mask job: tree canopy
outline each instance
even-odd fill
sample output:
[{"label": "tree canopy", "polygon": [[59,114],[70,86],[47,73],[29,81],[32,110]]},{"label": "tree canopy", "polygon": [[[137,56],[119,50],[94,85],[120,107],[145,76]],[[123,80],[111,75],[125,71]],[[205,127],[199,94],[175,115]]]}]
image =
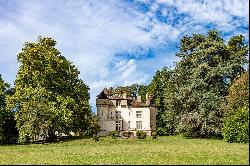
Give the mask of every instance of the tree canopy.
[{"label": "tree canopy", "polygon": [[226,109],[226,113],[232,113],[236,110],[244,106],[248,108],[249,106],[249,71],[246,71],[239,76],[234,79],[232,84],[229,89],[229,93],[227,97]]},{"label": "tree canopy", "polygon": [[76,67],[62,55],[55,47],[56,41],[51,38],[39,37],[37,43],[25,43],[24,47],[17,57],[18,61],[20,64],[15,83],[15,91],[14,95],[8,98],[8,108],[16,111],[17,126],[20,133],[20,140],[23,141],[30,139],[34,140],[43,139],[53,139],[55,136],[55,132],[67,134],[72,131],[75,132],[83,133],[89,129],[91,124],[88,120],[92,118],[89,102],[89,94],[88,92],[89,88],[78,76],[80,73]]},{"label": "tree canopy", "polygon": [[13,94],[13,90],[12,87],[11,89],[9,84],[5,83],[0,74],[0,144],[11,143],[17,143],[18,133],[16,126],[16,122],[14,118],[14,112],[10,111],[6,109],[6,99],[8,95],[12,95]]},{"label": "tree canopy", "polygon": [[[207,35],[198,34],[194,34],[191,36],[184,36],[181,40],[178,53],[176,55],[181,59],[176,64],[171,77],[173,81],[168,81],[161,76],[163,72],[157,71],[152,82],[150,84],[153,93],[160,112],[162,115],[160,119],[168,123],[163,123],[167,129],[169,124],[168,119],[172,116],[165,116],[168,114],[174,115],[174,122],[178,121],[175,127],[177,132],[182,133],[187,136],[196,137],[206,137],[221,136],[222,120],[224,112],[221,104],[226,102],[226,97],[229,92],[229,88],[233,80],[245,70],[244,67],[248,62],[247,58],[248,52],[248,47],[244,42],[244,38],[242,35],[238,36],[234,36],[226,43],[221,37],[220,33],[215,30],[210,30]],[[167,84],[171,85],[170,88],[164,88]],[[164,125],[160,127],[164,128]]]}]

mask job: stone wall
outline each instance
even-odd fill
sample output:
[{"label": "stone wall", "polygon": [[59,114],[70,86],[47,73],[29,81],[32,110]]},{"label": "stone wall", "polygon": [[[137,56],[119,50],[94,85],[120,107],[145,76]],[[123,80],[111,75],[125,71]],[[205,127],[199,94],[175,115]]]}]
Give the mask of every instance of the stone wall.
[{"label": "stone wall", "polygon": [[[128,105],[126,100],[121,100],[121,102],[120,106],[116,107],[115,106],[115,105],[112,106],[107,104],[97,105],[97,114],[98,122],[101,127],[101,130],[100,135],[107,135],[111,132],[116,130],[116,121],[121,120],[122,122],[122,131],[126,131],[130,130],[132,133],[133,131],[136,136],[136,130],[137,132],[136,125],[136,121],[142,121],[142,130],[148,134],[149,135],[151,135],[151,131],[156,129],[156,118],[157,110],[153,107],[146,107],[130,108],[126,106],[126,108],[122,108],[121,105]],[[120,111],[121,113],[121,119],[116,119],[116,111]],[[137,118],[136,113],[138,111],[142,111],[142,116],[141,118]],[[111,102],[115,104],[115,100]],[[130,123],[130,128],[128,128],[128,127]],[[110,99],[105,99],[108,100]]]}]

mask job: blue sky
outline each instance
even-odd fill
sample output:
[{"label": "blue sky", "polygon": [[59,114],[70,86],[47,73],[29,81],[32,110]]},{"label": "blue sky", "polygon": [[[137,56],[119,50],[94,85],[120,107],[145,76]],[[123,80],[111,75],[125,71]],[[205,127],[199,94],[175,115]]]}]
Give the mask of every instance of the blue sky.
[{"label": "blue sky", "polygon": [[38,36],[46,36],[54,38],[57,42],[57,47],[64,56],[75,64],[81,72],[80,77],[85,83],[89,85],[91,98],[90,103],[95,111],[95,97],[104,87],[120,85],[130,85],[134,83],[143,84],[148,84],[151,80],[156,70],[166,66],[172,66],[179,60],[175,56],[180,39],[184,35],[190,35],[193,33],[199,33],[206,34],[207,31],[214,28],[220,30],[226,42],[231,36],[241,34],[245,36],[247,43],[249,39],[249,0],[179,0],[177,1],[169,0],[59,0],[0,0],[0,74],[2,74],[3,79],[13,85],[18,68],[16,56],[20,52],[24,42],[35,42]]}]

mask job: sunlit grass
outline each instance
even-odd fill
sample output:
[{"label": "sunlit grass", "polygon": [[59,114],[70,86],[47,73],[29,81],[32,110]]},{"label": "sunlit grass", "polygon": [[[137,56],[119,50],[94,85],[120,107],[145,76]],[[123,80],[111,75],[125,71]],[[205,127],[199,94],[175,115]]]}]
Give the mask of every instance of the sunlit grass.
[{"label": "sunlit grass", "polygon": [[132,139],[112,139],[108,137],[101,137],[99,141],[95,142],[91,139],[88,138],[66,141],[58,143],[44,144],[15,145],[7,146],[0,146],[0,164],[249,164],[249,144],[228,143],[223,140],[205,139],[186,139],[180,136],[170,136],[168,137],[159,137],[156,141],[149,137],[145,140]]}]

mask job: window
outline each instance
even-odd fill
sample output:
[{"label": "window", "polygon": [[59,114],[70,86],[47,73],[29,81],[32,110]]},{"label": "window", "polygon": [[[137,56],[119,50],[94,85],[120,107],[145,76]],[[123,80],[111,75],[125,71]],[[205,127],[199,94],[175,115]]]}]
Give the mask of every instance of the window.
[{"label": "window", "polygon": [[121,108],[126,108],[126,105],[121,105]]},{"label": "window", "polygon": [[103,111],[101,111],[102,117],[103,115]]},{"label": "window", "polygon": [[130,113],[129,111],[129,115],[130,117]]},{"label": "window", "polygon": [[116,130],[122,130],[122,121],[116,121]]},{"label": "window", "polygon": [[131,121],[128,121],[128,129],[130,129],[130,125]]},{"label": "window", "polygon": [[116,107],[120,106],[120,101],[118,99],[116,102]]},{"label": "window", "polygon": [[142,118],[142,111],[136,111],[136,117],[138,118]]},{"label": "window", "polygon": [[136,129],[142,129],[142,121],[136,121]]},{"label": "window", "polygon": [[116,111],[116,118],[119,119],[121,118],[121,111]]}]

